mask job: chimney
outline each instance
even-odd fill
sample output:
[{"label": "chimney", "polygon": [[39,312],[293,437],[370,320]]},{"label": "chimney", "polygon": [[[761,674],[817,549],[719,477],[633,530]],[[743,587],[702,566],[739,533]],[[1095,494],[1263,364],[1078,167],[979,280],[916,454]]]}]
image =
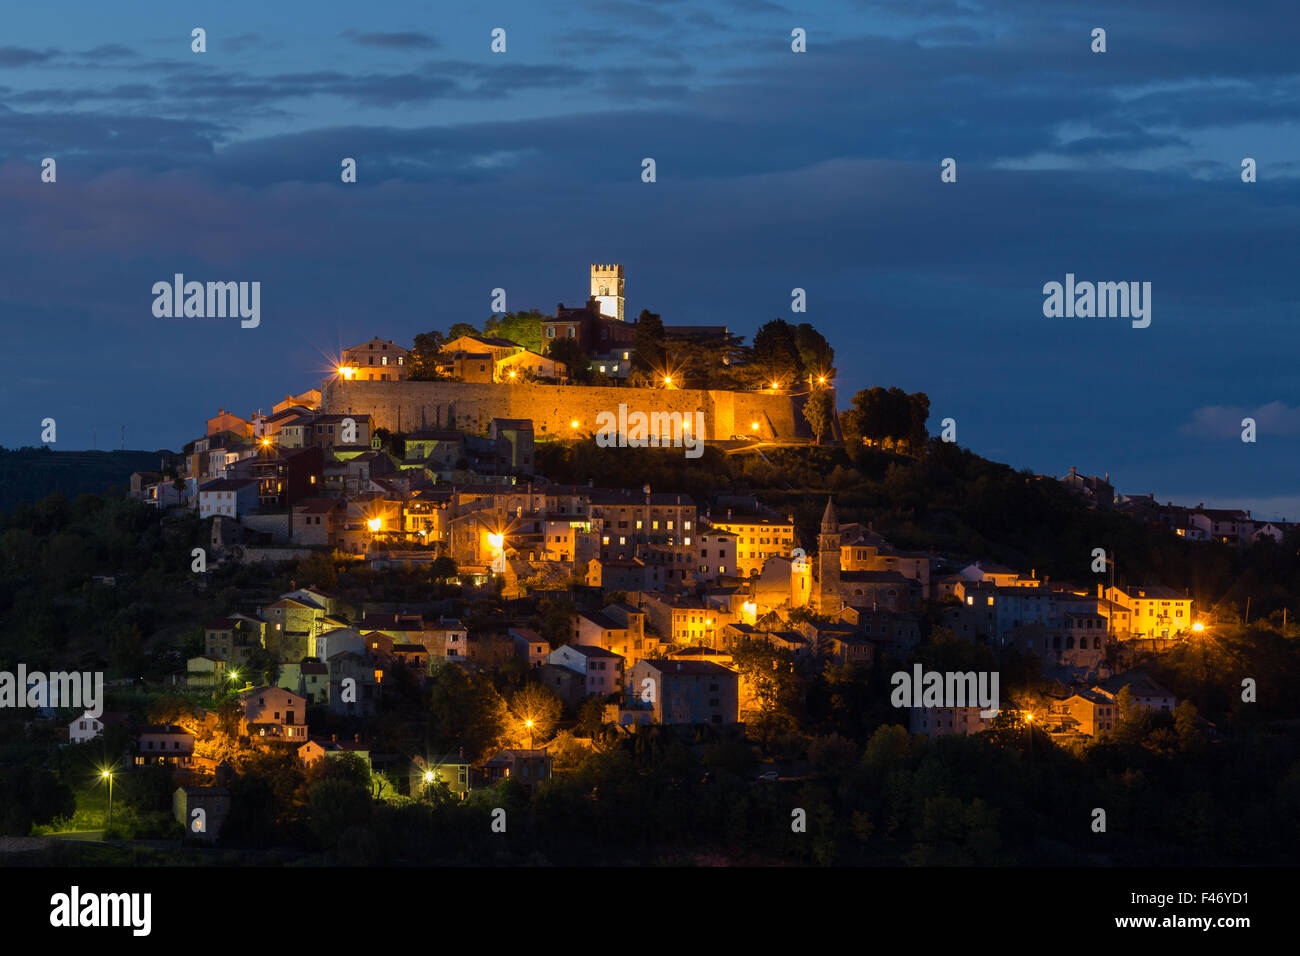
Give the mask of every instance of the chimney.
[{"label": "chimney", "polygon": [[1071,466],[1070,468],[1070,472],[1071,476],[1076,476],[1077,474],[1077,470],[1075,466]]}]

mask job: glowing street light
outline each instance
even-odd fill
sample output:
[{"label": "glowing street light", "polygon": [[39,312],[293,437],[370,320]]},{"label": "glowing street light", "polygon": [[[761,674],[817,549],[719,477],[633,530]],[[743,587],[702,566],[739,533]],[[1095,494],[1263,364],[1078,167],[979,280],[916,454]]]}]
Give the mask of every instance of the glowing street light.
[{"label": "glowing street light", "polygon": [[663,380],[666,386],[672,384],[672,379],[670,375],[666,375]]},{"label": "glowing street light", "polygon": [[1193,624],[1192,629],[1195,632],[1201,632],[1205,630],[1205,625],[1199,621]]},{"label": "glowing street light", "polygon": [[379,532],[382,526],[382,519],[377,517],[367,520],[367,526],[371,532]]},{"label": "glowing street light", "polygon": [[751,423],[751,430],[755,430],[755,431],[759,429],[759,423],[756,421]]},{"label": "glowing street light", "polygon": [[577,429],[580,423],[577,419],[573,419],[570,423],[571,429]]},{"label": "glowing street light", "polygon": [[773,390],[778,390],[779,388],[779,382],[774,381],[771,386]]},{"label": "glowing street light", "polygon": [[112,771],[108,769],[101,770],[101,778],[108,780],[108,816],[106,830],[111,829],[112,815],[112,793],[113,775]]}]

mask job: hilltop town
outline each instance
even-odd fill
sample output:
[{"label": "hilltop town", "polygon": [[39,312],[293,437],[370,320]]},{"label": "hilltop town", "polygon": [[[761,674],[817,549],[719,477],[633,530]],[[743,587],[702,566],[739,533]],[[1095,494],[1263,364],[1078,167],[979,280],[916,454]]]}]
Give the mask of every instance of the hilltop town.
[{"label": "hilltop town", "polygon": [[[675,463],[663,475],[769,467],[774,457],[832,455],[863,470],[950,454],[951,447],[927,434],[928,399],[896,389],[866,389],[836,411],[833,350],[811,326],[769,322],[747,348],[726,327],[665,325],[652,313],[625,320],[622,266],[593,266],[586,306],[495,317],[487,326],[420,335],[410,349],[380,336],[344,350],[322,385],[244,417],[222,406],[184,450],[131,477],[130,496],[191,560],[194,606],[215,612],[188,622],[172,648],[150,658],[148,679],[112,673],[124,708],[70,715],[46,709],[68,747],[104,747],[112,772],[152,773],[170,795],[169,810],[136,817],[137,835],[183,826],[188,842],[248,841],[290,809],[247,806],[256,779],[300,788],[292,806],[310,805],[320,787],[343,781],[388,804],[497,806],[503,785],[536,800],[562,781],[572,799],[595,799],[585,780],[622,748],[686,748],[704,763],[702,785],[726,771],[744,786],[818,779],[880,734],[996,741],[998,746],[1081,752],[1133,727],[1175,727],[1182,741],[1212,740],[1219,731],[1156,675],[1163,664],[1238,622],[1224,608],[1199,606],[1190,593],[1118,564],[1112,553],[1073,580],[1001,564],[992,554],[902,545],[877,529],[852,486],[813,495],[807,487],[776,497],[729,487],[703,493],[646,479],[647,454]],[[1116,494],[1108,480],[1071,471],[1063,477],[1025,476],[1024,485],[1045,484],[1057,507],[1126,517],[1142,533],[1244,549],[1294,536],[1295,525]],[[890,703],[889,680],[913,670],[1001,676],[1001,699],[929,697]],[[601,449],[620,482],[575,475],[601,414],[646,412],[646,433]],[[103,569],[86,586],[103,592],[135,585],[128,572]],[[698,464],[679,450],[695,439],[710,452]],[[347,823],[314,839],[336,849]],[[142,644],[122,659],[146,664]]]}]

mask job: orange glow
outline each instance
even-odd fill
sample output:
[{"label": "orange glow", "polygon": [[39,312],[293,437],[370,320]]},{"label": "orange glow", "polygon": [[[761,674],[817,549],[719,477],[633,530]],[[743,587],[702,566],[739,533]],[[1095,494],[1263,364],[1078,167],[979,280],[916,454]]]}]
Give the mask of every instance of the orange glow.
[{"label": "orange glow", "polygon": [[579,422],[577,419],[573,419],[570,424],[571,429],[577,429],[579,426]]},{"label": "orange glow", "polygon": [[382,526],[382,518],[372,518],[367,521],[367,526],[371,532],[378,532]]}]

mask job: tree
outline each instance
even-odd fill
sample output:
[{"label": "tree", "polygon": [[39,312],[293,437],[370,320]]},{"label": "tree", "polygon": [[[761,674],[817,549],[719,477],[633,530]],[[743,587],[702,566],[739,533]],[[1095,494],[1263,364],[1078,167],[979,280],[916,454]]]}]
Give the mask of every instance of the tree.
[{"label": "tree", "polygon": [[802,413],[814,432],[816,444],[821,444],[822,435],[830,429],[833,406],[829,390],[819,386],[814,386],[804,403]]},{"label": "tree", "polygon": [[452,325],[449,329],[446,337],[447,341],[451,341],[463,336],[479,336],[480,332],[472,325],[467,323],[460,322]]},{"label": "tree", "polygon": [[547,356],[565,365],[567,369],[569,378],[574,381],[585,383],[589,382],[591,377],[588,356],[582,349],[576,339],[567,337],[554,339],[547,348]]},{"label": "tree", "polygon": [[585,734],[592,737],[596,736],[604,725],[604,717],[605,701],[600,695],[592,695],[585,698],[578,707],[578,728]]},{"label": "tree", "polygon": [[409,380],[418,381],[434,380],[438,378],[437,364],[444,341],[442,333],[436,330],[415,335],[410,356]]},{"label": "tree", "polygon": [[824,377],[829,381],[835,376],[834,359],[834,351],[825,338],[809,323],[802,323],[796,327],[795,336],[796,346],[805,374],[816,377]]},{"label": "tree", "polygon": [[667,362],[666,339],[662,322],[659,315],[643,309],[635,323],[634,336],[634,353],[632,361],[632,369],[650,379],[659,378],[666,374],[665,367]]},{"label": "tree", "polygon": [[753,371],[758,376],[754,384],[771,383],[775,382],[787,385],[804,376],[804,368],[797,342],[797,329],[779,317],[762,325],[754,335],[750,352]]},{"label": "tree", "polygon": [[483,326],[484,335],[503,338],[514,342],[534,352],[541,353],[543,346],[543,323],[548,317],[536,309],[525,312],[511,312],[489,318]]},{"label": "tree", "polygon": [[529,683],[517,692],[510,700],[510,714],[514,718],[506,734],[507,739],[515,741],[515,745],[532,747],[547,741],[553,733],[561,713],[561,703],[553,691],[541,684]]}]

